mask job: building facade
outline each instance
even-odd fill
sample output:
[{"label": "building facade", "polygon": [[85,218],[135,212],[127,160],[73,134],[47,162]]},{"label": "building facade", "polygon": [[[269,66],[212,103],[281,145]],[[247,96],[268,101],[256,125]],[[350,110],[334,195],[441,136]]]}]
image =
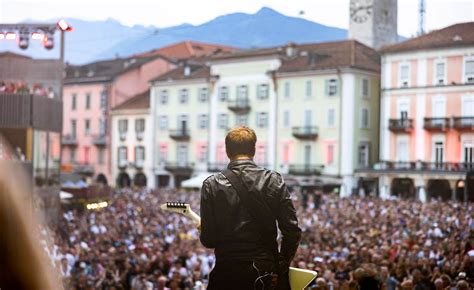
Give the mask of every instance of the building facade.
[{"label": "building facade", "polygon": [[151,146],[153,133],[151,124],[150,103],[150,91],[143,93],[113,108],[111,114],[111,128],[112,132],[111,145],[111,150],[112,176],[116,186],[121,187],[128,187],[132,185],[140,186],[155,187],[155,183],[154,174],[152,169],[153,165],[152,150]]},{"label": "building facade", "polygon": [[379,193],[383,197],[396,196],[414,198],[424,201],[432,199],[441,199],[474,200],[473,195],[464,190],[466,173],[474,168],[474,40],[473,36],[474,22],[458,24],[385,48],[382,52],[382,95],[381,104],[380,163],[372,170],[362,171],[360,176],[378,178]]},{"label": "building facade", "polygon": [[173,61],[159,56],[152,57],[119,59],[96,62],[82,66],[71,66],[67,68],[63,91],[64,96],[63,133],[63,148],[62,157],[63,163],[75,173],[96,178],[102,181],[111,182],[111,154],[110,114],[112,108],[149,89],[149,80],[169,70],[175,66]]},{"label": "building facade", "polygon": [[[303,45],[290,44],[280,47],[224,53],[211,57],[207,66],[184,66],[171,71],[152,82],[151,99],[155,130],[155,170],[159,186],[180,185],[174,172],[185,173],[187,177],[196,172],[216,172],[226,167],[228,161],[225,151],[224,138],[230,128],[243,124],[255,129],[258,139],[256,146],[255,162],[262,166],[280,171],[299,185],[338,188],[344,196],[351,193],[357,185],[353,175],[359,165],[370,166],[378,155],[379,61],[378,54],[372,49],[354,40],[330,43]],[[176,164],[175,168],[166,165]]]}]

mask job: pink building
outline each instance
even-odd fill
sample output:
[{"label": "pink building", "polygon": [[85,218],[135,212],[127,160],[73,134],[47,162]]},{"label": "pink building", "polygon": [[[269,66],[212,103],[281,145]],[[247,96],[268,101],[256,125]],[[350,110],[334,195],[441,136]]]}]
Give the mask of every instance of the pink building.
[{"label": "pink building", "polygon": [[378,179],[380,196],[385,197],[395,195],[400,197],[415,198],[425,201],[434,198],[463,200],[466,198],[474,202],[474,187],[468,192],[465,179],[467,173],[474,168],[474,22],[453,25],[382,49],[382,96],[381,103],[380,162],[374,169],[360,172],[361,177]]},{"label": "pink building", "polygon": [[105,180],[109,183],[111,178],[110,125],[110,109],[136,95],[148,91],[150,80],[175,67],[174,61],[159,55],[154,56],[118,59],[101,61],[81,66],[68,66],[63,91],[64,101],[62,153],[63,168],[76,173]]}]

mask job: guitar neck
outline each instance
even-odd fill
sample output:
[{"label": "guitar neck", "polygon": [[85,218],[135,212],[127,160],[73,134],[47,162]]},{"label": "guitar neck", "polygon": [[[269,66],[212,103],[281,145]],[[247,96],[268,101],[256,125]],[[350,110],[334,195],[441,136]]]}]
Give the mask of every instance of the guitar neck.
[{"label": "guitar neck", "polygon": [[195,223],[199,224],[201,223],[201,219],[199,215],[197,215],[194,211],[190,210],[187,214],[188,217],[192,219]]}]

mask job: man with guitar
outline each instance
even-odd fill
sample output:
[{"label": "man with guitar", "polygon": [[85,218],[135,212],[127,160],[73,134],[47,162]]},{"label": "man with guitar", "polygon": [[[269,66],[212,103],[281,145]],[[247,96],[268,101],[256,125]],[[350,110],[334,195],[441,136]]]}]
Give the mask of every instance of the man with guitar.
[{"label": "man with guitar", "polygon": [[[211,176],[204,181],[201,191],[201,228],[200,240],[205,247],[215,248],[216,264],[209,277],[209,290],[223,290],[286,289],[290,289],[288,274],[290,263],[294,256],[299,244],[301,233],[293,204],[286,186],[281,176],[276,172],[257,166],[253,160],[257,138],[255,132],[247,127],[237,127],[228,133],[225,140],[227,157],[231,160],[226,170]],[[278,250],[277,237],[277,223],[282,235],[281,248]]]}]

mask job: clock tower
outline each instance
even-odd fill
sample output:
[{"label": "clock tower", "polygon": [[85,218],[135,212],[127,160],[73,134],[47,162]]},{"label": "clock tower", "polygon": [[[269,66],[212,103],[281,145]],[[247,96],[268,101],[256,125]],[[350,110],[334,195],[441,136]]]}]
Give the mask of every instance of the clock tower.
[{"label": "clock tower", "polygon": [[350,0],[350,21],[348,38],[357,40],[364,44],[373,48],[378,49],[385,45],[396,43],[398,39],[397,26],[397,0]]}]

